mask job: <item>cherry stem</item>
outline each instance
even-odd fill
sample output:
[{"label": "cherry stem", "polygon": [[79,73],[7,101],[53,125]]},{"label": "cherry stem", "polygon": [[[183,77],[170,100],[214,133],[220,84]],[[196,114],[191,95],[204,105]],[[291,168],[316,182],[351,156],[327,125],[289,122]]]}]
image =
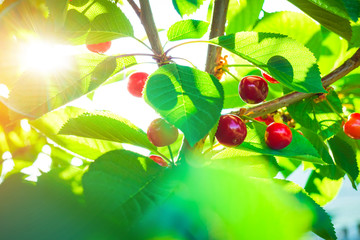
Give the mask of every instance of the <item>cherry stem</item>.
[{"label": "cherry stem", "polygon": [[168,150],[170,155],[171,161],[173,163],[174,163],[174,159],[171,147],[172,146],[168,145]]},{"label": "cherry stem", "polygon": [[157,150],[154,151],[159,155],[168,163],[173,162],[163,154]]},{"label": "cherry stem", "polygon": [[239,82],[240,82],[242,81],[238,78],[227,69],[224,67],[223,66],[222,70],[229,74],[231,76],[236,80]]},{"label": "cherry stem", "polygon": [[251,117],[244,115],[241,116],[241,117],[246,119],[249,120],[250,120],[257,123],[267,127],[267,124],[261,121],[259,121]]},{"label": "cherry stem", "polygon": [[204,151],[203,154],[205,154],[209,152],[215,148],[221,145],[220,143],[215,143],[217,144],[214,144]]},{"label": "cherry stem", "polygon": [[138,53],[132,53],[130,54],[126,54],[116,55],[115,58],[119,58],[133,56],[146,56],[155,57],[155,56],[154,54]]},{"label": "cherry stem", "polygon": [[249,64],[229,64],[224,66],[225,67],[252,67],[256,68],[256,66]]},{"label": "cherry stem", "polygon": [[172,50],[180,46],[187,45],[185,44],[198,43],[209,43],[208,41],[202,40],[196,40],[192,41],[189,41],[178,44],[172,47],[171,47],[165,51],[165,55],[166,55]]},{"label": "cherry stem", "polygon": [[325,98],[325,100],[326,102],[333,112],[337,114],[342,120],[346,122],[348,120],[342,116],[333,106],[327,98]]},{"label": "cherry stem", "polygon": [[192,65],[193,67],[197,69],[197,68],[192,62],[187,59],[179,57],[171,57],[171,59],[177,59],[185,61]]},{"label": "cherry stem", "polygon": [[131,37],[143,45],[148,49],[155,54],[156,54],[151,47],[146,44],[144,44],[146,43],[141,40],[133,36]]}]

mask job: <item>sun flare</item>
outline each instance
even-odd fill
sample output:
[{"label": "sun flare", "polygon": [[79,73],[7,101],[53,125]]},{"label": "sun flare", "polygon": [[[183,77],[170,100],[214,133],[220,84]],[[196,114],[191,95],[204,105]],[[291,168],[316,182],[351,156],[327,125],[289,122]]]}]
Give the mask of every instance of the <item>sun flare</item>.
[{"label": "sun flare", "polygon": [[24,70],[30,70],[45,73],[51,73],[67,68],[69,64],[72,53],[72,49],[68,46],[56,44],[39,40],[33,40],[23,45],[22,50],[21,65]]}]

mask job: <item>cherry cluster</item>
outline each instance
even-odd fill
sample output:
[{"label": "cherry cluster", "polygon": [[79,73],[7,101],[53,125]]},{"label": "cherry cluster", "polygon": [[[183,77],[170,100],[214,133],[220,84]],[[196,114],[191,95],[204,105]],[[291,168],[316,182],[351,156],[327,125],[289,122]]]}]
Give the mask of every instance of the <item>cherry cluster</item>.
[{"label": "cherry cluster", "polygon": [[[217,131],[215,136],[219,143],[228,147],[235,147],[241,144],[245,140],[247,133],[246,125],[240,117],[230,114],[220,116],[220,118]],[[264,101],[268,94],[268,84],[266,80],[272,83],[279,83],[279,82],[266,73],[264,71],[262,74],[264,78],[257,76],[247,76],[241,79],[238,90],[241,99],[247,103],[252,104],[256,104]],[[284,148],[290,144],[292,140],[292,133],[289,127],[282,123],[274,122],[272,115],[268,115],[265,117],[259,117],[254,119],[258,121],[263,122],[267,125],[264,137],[266,143],[270,148],[278,150]]]}]

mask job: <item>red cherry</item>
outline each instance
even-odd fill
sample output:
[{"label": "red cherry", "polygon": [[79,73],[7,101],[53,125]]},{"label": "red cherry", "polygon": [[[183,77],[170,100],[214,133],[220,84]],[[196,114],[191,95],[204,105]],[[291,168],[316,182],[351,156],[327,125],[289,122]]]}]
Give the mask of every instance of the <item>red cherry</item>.
[{"label": "red cherry", "polygon": [[264,101],[268,94],[268,85],[266,81],[261,77],[257,76],[245,76],[241,81],[239,85],[239,93],[241,98],[246,102],[252,104],[260,103],[260,102]]},{"label": "red cherry", "polygon": [[129,76],[129,80],[128,83],[127,88],[130,93],[131,94],[136,97],[142,97],[143,93],[142,92],[149,75],[147,73],[143,72],[135,72]]},{"label": "red cherry", "polygon": [[268,81],[271,83],[272,83],[276,84],[280,82],[278,81],[268,74],[264,72],[262,72],[262,76]]},{"label": "red cherry", "polygon": [[166,167],[168,166],[168,163],[160,156],[154,155],[150,155],[149,158],[153,160],[155,162],[161,166]]},{"label": "red cherry", "polygon": [[274,120],[272,116],[271,115],[268,115],[264,116],[253,118],[258,121],[263,122],[267,125],[272,124],[270,123],[274,122]]},{"label": "red cherry", "polygon": [[105,53],[111,46],[111,41],[107,41],[109,42],[105,42],[96,44],[87,44],[86,46],[89,51],[96,53]]},{"label": "red cherry", "polygon": [[351,138],[356,139],[360,139],[360,113],[353,113],[349,115],[348,119],[343,126],[343,129],[346,134]]},{"label": "red cherry", "polygon": [[244,141],[247,134],[247,131],[245,123],[238,117],[234,115],[228,114],[226,115],[222,115],[220,118],[217,130],[215,136],[219,143],[225,146],[230,147],[234,147],[239,145]]},{"label": "red cherry", "polygon": [[290,144],[292,140],[292,133],[289,127],[286,125],[282,123],[278,123],[274,122],[268,126],[265,132],[265,141],[268,146],[273,149],[279,150],[284,148]]},{"label": "red cherry", "polygon": [[177,140],[178,136],[178,130],[164,119],[160,118],[159,118],[152,121],[148,128],[147,133],[148,138],[151,143],[158,147],[161,147],[169,145],[173,143]]}]

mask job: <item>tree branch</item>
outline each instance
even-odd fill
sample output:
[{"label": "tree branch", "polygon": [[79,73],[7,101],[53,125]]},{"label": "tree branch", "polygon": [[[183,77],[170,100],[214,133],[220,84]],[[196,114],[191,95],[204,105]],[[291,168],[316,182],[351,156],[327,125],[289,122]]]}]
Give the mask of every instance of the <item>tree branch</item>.
[{"label": "tree branch", "polygon": [[[229,2],[229,0],[215,0],[213,8],[211,27],[210,35],[209,38],[211,39],[220,36],[224,35],[225,30],[226,18]],[[221,52],[222,48],[211,45],[209,45],[208,48],[206,64],[205,71],[211,74],[215,73],[214,72],[214,68],[219,61],[221,56]]]},{"label": "tree branch", "polygon": [[[303,99],[305,99],[315,95],[317,95],[313,93],[308,93],[292,92],[292,93],[285,95],[282,97],[266,102],[250,108],[246,109],[245,114],[241,110],[230,113],[241,116],[239,115],[243,114],[251,117],[256,117],[264,115],[273,112],[282,107],[286,107]],[[334,70],[330,73],[322,78],[324,88],[328,87],[335,82],[345,76],[353,70],[360,66],[360,49],[358,49],[352,57],[344,62],[341,66]]]},{"label": "tree branch", "polygon": [[133,0],[127,0],[128,2],[134,10],[138,17],[141,19],[141,11],[139,7],[137,5]]},{"label": "tree branch", "polygon": [[149,40],[151,46],[154,53],[158,56],[162,56],[164,52],[161,44],[157,29],[154,21],[153,16],[149,2],[149,0],[140,0],[140,9],[141,7],[140,13],[140,17],[142,24],[143,25]]}]

